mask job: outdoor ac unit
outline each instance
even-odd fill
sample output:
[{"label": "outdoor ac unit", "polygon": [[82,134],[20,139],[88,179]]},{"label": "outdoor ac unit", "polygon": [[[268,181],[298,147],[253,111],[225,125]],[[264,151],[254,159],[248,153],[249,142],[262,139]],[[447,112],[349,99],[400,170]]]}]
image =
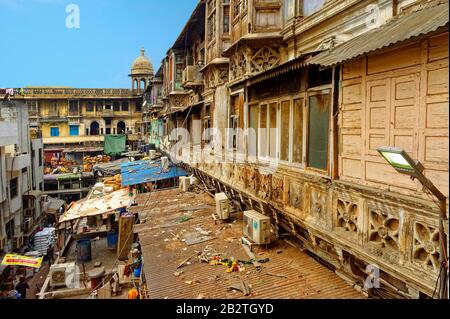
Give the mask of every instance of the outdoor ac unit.
[{"label": "outdoor ac unit", "polygon": [[270,218],[257,212],[252,210],[253,211],[245,211],[244,214],[243,225],[243,229],[244,235],[258,245],[269,244],[270,242]]},{"label": "outdoor ac unit", "polygon": [[[50,286],[53,287],[66,287],[71,284],[73,284],[74,277],[76,269],[76,267],[75,263],[68,263],[66,264],[56,264],[51,266],[50,271]],[[71,274],[72,278],[68,278]]]},{"label": "outdoor ac unit", "polygon": [[189,190],[190,182],[190,178],[188,177],[182,176],[180,177],[179,178],[179,189],[184,192],[187,192]]},{"label": "outdoor ac unit", "polygon": [[2,249],[2,250],[6,248],[7,244],[7,238],[2,238],[0,241],[0,249]]},{"label": "outdoor ac unit", "polygon": [[22,247],[23,243],[23,237],[13,237],[12,240],[12,248],[15,249],[20,249]]},{"label": "outdoor ac unit", "polygon": [[33,225],[33,218],[31,217],[29,217],[25,219],[24,223],[24,227],[26,230],[30,229]]},{"label": "outdoor ac unit", "polygon": [[217,193],[216,195],[215,193],[216,208],[216,212],[220,220],[225,220],[229,219],[230,215],[230,203],[228,198],[225,193]]}]

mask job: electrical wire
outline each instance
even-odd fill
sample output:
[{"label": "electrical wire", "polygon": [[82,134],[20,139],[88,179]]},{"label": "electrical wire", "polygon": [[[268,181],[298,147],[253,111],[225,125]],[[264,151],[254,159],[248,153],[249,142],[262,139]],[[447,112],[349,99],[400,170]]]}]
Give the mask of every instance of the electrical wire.
[{"label": "electrical wire", "polygon": [[[144,206],[143,210],[145,210],[148,208],[148,204],[151,197],[154,192],[154,190],[150,192],[149,192],[146,200]],[[91,297],[93,293],[93,292],[97,290],[99,287],[104,285],[107,283],[111,282],[114,276],[107,282],[103,281],[96,286],[92,291],[90,294]],[[113,270],[117,264],[120,262],[119,258],[116,258],[114,263],[112,267]],[[152,210],[158,206],[160,204],[161,200],[160,198],[158,201],[155,201],[155,205],[154,206],[151,210]],[[128,242],[130,239],[133,234],[134,236],[134,232],[130,232],[125,242]],[[120,256],[123,252],[124,246],[118,255]],[[158,175],[162,174],[162,172],[159,172]],[[144,261],[142,264],[143,265]]]},{"label": "electrical wire", "polygon": [[432,299],[435,299],[436,292],[439,284],[439,287],[442,283],[442,280],[439,279],[441,279],[442,271],[443,264],[441,264],[440,271],[439,270],[439,275],[436,282],[434,291],[432,297]]},{"label": "electrical wire", "polygon": [[[111,282],[113,278],[112,278],[107,282],[103,281],[100,283],[94,288],[93,287],[91,294],[90,292],[90,296],[92,295],[94,291],[98,289],[99,287],[104,285],[107,283]],[[152,192],[151,191],[147,197],[147,198],[146,202],[144,206],[144,210],[146,208]],[[125,243],[126,242],[129,241],[132,235],[134,235],[134,232],[130,232],[130,233],[126,239]],[[114,268],[120,261],[117,257],[112,267],[113,270]],[[120,256],[123,252],[125,247],[124,245],[118,255]],[[156,208],[156,205],[158,205],[159,204],[161,200],[160,200],[158,201],[157,201],[155,206],[152,209]]]}]

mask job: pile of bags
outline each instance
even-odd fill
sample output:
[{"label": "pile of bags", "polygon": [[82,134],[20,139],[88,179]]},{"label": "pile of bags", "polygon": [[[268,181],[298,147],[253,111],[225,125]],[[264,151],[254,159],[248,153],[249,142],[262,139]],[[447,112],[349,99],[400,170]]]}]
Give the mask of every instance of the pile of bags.
[{"label": "pile of bags", "polygon": [[52,159],[51,157],[51,164],[52,168],[55,168],[59,166],[64,167],[69,167],[77,165],[75,161],[67,159],[68,158],[62,157],[58,159],[57,157],[53,157]]},{"label": "pile of bags", "polygon": [[92,172],[93,168],[94,165],[102,163],[107,163],[111,161],[111,157],[109,156],[103,155],[99,155],[94,157],[89,156],[85,156],[83,159],[83,172]]},{"label": "pile of bags", "polygon": [[120,190],[122,188],[121,179],[121,174],[119,174],[112,177],[108,178],[106,178],[103,182],[103,184],[107,187],[111,187],[116,191]]},{"label": "pile of bags", "polygon": [[38,251],[41,256],[46,256],[48,247],[52,246],[55,244],[56,240],[56,229],[54,228],[44,228],[43,230],[35,234],[34,239],[34,247],[36,251]]}]

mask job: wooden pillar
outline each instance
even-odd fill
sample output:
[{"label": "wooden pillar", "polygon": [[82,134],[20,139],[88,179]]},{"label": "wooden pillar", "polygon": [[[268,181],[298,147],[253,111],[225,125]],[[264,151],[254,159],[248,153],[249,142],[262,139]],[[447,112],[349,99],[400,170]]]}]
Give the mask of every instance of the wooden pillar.
[{"label": "wooden pillar", "polygon": [[130,216],[125,216],[127,217],[120,216],[119,221],[119,230],[117,250],[117,256],[119,260],[126,260],[130,251],[133,240],[133,228],[135,220],[134,215]]}]

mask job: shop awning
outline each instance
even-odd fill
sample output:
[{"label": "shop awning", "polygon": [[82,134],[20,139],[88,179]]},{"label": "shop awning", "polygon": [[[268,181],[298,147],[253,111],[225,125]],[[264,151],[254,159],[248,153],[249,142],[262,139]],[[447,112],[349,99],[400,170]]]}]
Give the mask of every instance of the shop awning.
[{"label": "shop awning", "polygon": [[139,185],[168,179],[175,178],[188,175],[186,171],[172,164],[169,165],[169,167],[165,168],[162,167],[161,160],[155,161],[140,161],[132,162],[127,164],[123,164],[121,169],[122,181],[122,187],[128,186]]},{"label": "shop awning", "polygon": [[449,23],[449,7],[447,3],[436,6],[427,8],[411,13],[396,17],[391,21],[385,24],[380,27],[367,32],[332,49],[319,54],[305,62],[308,64],[315,64],[323,66],[332,66],[362,55],[397,43],[405,40],[432,32]]},{"label": "shop awning", "polygon": [[107,155],[114,156],[121,155],[126,149],[126,142],[127,138],[126,135],[105,135],[104,146],[104,153]]},{"label": "shop awning", "polygon": [[118,160],[106,163],[97,164],[93,166],[93,171],[94,173],[99,172],[104,176],[113,176],[121,173],[121,165],[125,163],[129,162],[128,158],[124,158]]},{"label": "shop awning", "polygon": [[59,174],[55,176],[57,181],[62,181],[77,180],[81,178],[81,173],[71,173],[67,174]]},{"label": "shop awning", "polygon": [[128,189],[122,189],[113,193],[105,194],[100,197],[87,200],[82,200],[77,202],[73,204],[67,212],[60,218],[59,223],[61,223],[86,217],[90,216],[94,216],[106,214],[113,214],[117,210],[121,208],[126,208],[130,207],[134,200],[135,196],[133,193],[131,196]]},{"label": "shop awning", "polygon": [[40,198],[42,195],[43,194],[42,191],[38,190],[31,190],[24,193],[24,196],[28,196],[36,198]]},{"label": "shop awning", "polygon": [[47,212],[55,214],[57,211],[67,203],[63,200],[55,198],[49,197],[47,202],[44,204],[44,208],[48,211]]},{"label": "shop awning", "polygon": [[299,69],[307,65],[304,61],[307,61],[308,57],[319,52],[309,52],[279,65],[257,74],[247,79],[247,82],[250,86],[267,80]]}]

